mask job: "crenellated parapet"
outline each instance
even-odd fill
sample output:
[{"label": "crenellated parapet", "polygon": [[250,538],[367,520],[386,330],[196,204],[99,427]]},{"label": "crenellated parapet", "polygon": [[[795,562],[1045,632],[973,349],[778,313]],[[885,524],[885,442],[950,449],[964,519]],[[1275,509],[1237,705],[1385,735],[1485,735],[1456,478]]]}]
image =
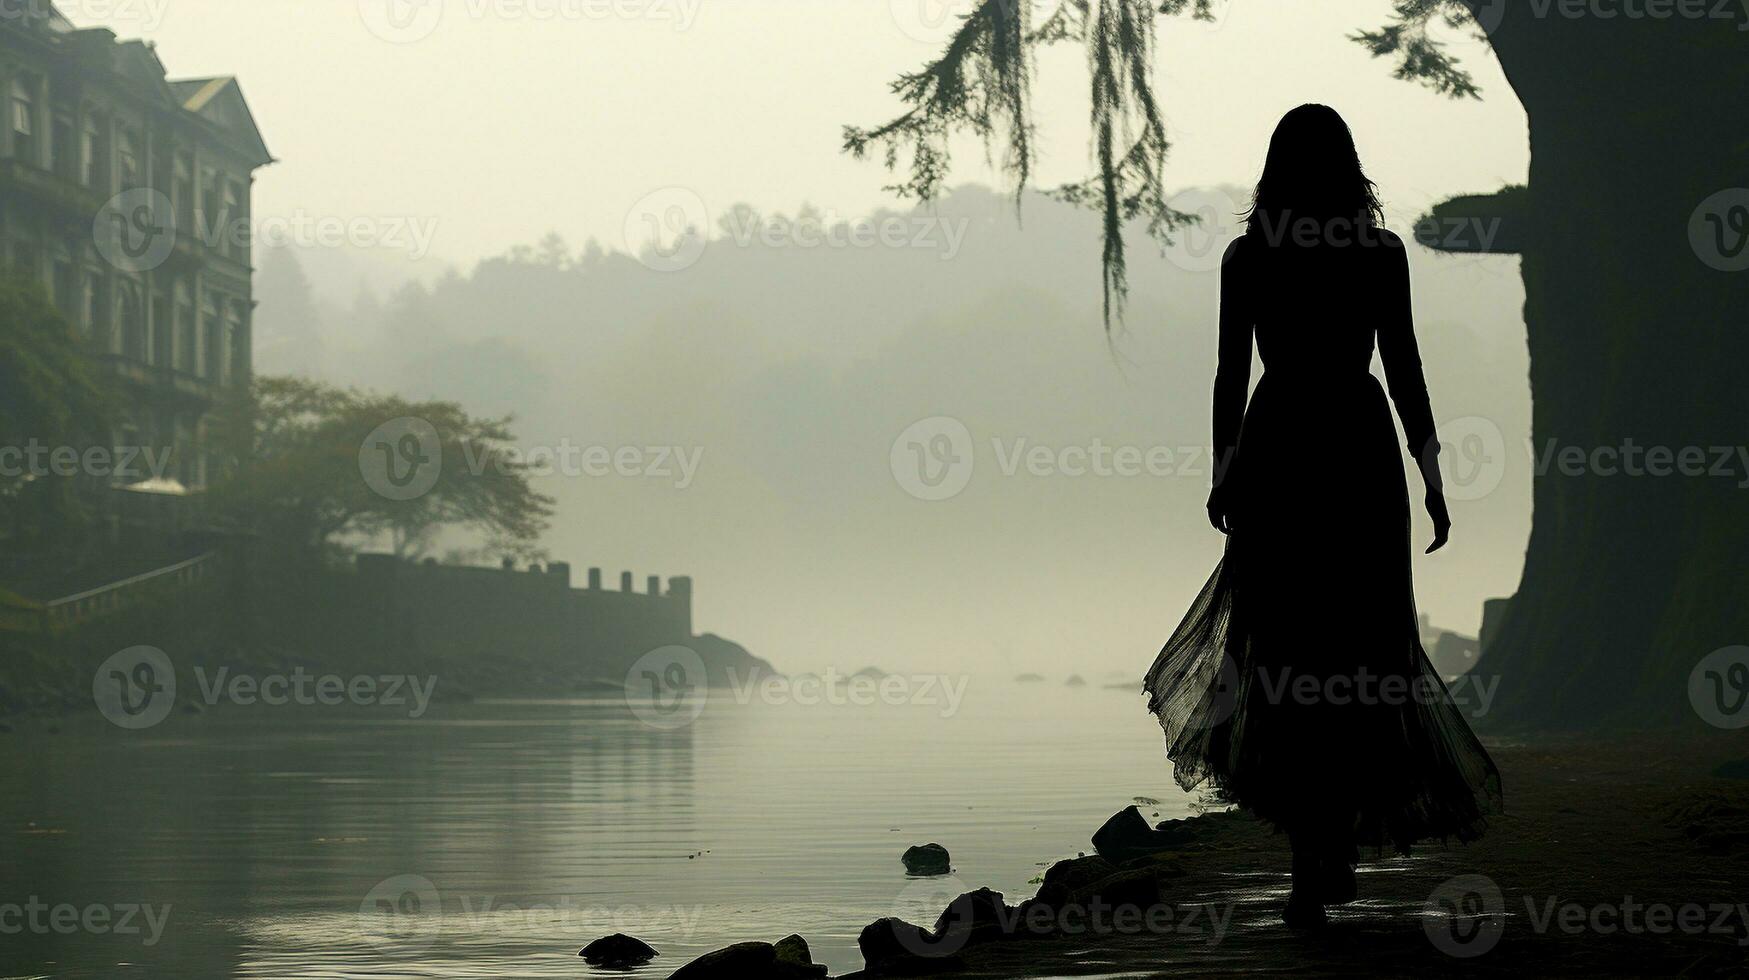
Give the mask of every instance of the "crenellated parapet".
[{"label": "crenellated parapet", "polygon": [[633,590],[633,573],[622,572],[619,590],[602,589],[601,568],[589,568],[586,588],[572,587],[570,563],[550,562],[545,565],[486,567],[408,561],[388,554],[360,554],[356,560],[360,598],[383,624],[386,636],[410,641],[421,649],[453,655],[489,655],[502,650],[522,655],[543,651],[557,657],[582,657],[612,667],[658,646],[686,642],[692,638],[692,579],[682,576],[672,577],[664,591],[660,576],[648,576],[644,593]]}]

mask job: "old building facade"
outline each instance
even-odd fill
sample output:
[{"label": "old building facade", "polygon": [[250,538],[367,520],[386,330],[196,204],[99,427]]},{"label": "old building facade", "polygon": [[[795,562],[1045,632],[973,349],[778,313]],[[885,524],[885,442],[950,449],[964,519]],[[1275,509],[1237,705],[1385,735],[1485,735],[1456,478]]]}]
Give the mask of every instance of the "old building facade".
[{"label": "old building facade", "polygon": [[272,161],[235,78],[169,79],[151,44],[119,40],[106,28],[77,29],[44,0],[15,0],[0,19],[0,91],[7,99],[0,134],[0,257],[12,270],[38,279],[87,342],[101,379],[113,389],[120,412],[115,445],[171,449],[169,473],[155,474],[154,486],[172,493],[198,493],[215,473],[209,442],[215,412],[250,375],[252,314],[251,193],[254,172]]}]

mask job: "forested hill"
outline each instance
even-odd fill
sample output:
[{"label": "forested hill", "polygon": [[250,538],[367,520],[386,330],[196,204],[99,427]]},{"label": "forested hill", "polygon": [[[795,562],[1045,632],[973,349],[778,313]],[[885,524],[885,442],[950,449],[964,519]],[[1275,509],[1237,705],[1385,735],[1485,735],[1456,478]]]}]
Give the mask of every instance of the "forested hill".
[{"label": "forested hill", "polygon": [[[812,213],[714,215],[709,242],[671,258],[558,238],[391,292],[373,289],[336,254],[266,253],[258,280],[258,369],[459,401],[476,413],[514,413],[525,446],[671,447],[700,454],[692,477],[556,475],[541,482],[560,501],[550,552],[580,563],[694,574],[704,583],[697,618],[791,670],[851,661],[899,668],[953,654],[965,668],[1055,666],[1069,653],[1096,670],[1134,671],[1173,624],[1220,552],[1201,512],[1208,472],[1185,451],[1207,445],[1219,256],[1198,233],[1167,255],[1135,236],[1128,321],[1108,345],[1100,320],[1097,219],[1042,197],[1029,195],[1018,219],[1012,198],[966,186],[931,209],[859,216]],[[1521,566],[1529,509],[1529,407],[1518,265],[1514,258],[1439,255],[1414,248],[1415,299],[1431,391],[1441,420],[1478,417],[1501,433],[1505,452],[1475,441],[1485,466],[1505,467],[1498,489],[1454,504],[1454,547],[1417,569],[1422,607],[1443,625],[1473,630],[1484,598],[1511,593]],[[963,492],[944,502],[916,500],[894,476],[891,448],[909,424],[941,414],[963,421],[973,438],[976,471]],[[1068,473],[1081,448],[1173,449],[1173,472],[1106,476]],[[1246,195],[1231,187],[1190,197],[1232,225]],[[1341,433],[1320,429],[1311,412],[1306,437],[1330,444],[1332,467],[1307,479],[1341,479]],[[1406,234],[1416,215],[1391,213],[1391,225]],[[1049,460],[1042,468],[1023,461],[1041,445]]]}]

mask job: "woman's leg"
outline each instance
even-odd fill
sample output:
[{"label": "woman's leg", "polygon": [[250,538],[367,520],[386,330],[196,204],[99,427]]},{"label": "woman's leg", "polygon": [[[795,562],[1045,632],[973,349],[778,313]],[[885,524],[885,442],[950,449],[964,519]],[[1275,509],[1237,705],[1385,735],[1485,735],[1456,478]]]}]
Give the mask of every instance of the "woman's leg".
[{"label": "woman's leg", "polygon": [[1288,832],[1292,853],[1292,885],[1289,898],[1283,914],[1285,924],[1292,928],[1311,928],[1323,925],[1326,920],[1323,897],[1322,858],[1327,848],[1327,842],[1317,820],[1309,819],[1302,821]]},{"label": "woman's leg", "polygon": [[1321,897],[1326,905],[1339,905],[1354,901],[1357,896],[1355,866],[1358,862],[1358,851],[1355,838],[1355,815],[1351,813],[1337,813],[1330,823],[1322,841],[1321,868]]}]

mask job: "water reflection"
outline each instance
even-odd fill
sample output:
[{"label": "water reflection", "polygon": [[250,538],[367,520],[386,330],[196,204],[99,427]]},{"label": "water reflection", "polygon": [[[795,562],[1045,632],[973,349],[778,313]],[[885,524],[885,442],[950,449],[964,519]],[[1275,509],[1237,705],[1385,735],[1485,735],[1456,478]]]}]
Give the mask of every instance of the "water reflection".
[{"label": "water reflection", "polygon": [[119,909],[129,904],[168,909],[161,938],[46,923],[6,938],[3,972],[71,977],[163,977],[589,976],[576,951],[588,940],[616,930],[643,937],[663,953],[643,974],[665,976],[694,955],[729,942],[802,932],[835,973],[859,967],[855,933],[872,918],[941,902],[906,880],[896,857],[909,844],[938,839],[953,851],[956,882],[1026,895],[1042,861],[1084,848],[1091,829],[1137,794],[1161,798],[1166,817],[1186,810],[1159,755],[1158,731],[1132,694],[974,683],[959,711],[945,718],[935,706],[748,704],[717,696],[693,726],[665,732],[640,723],[620,700],[556,700],[437,705],[421,720],[358,709],[231,707],[130,733],[95,718],[69,718],[61,735],[28,728],[5,738],[11,762],[0,779],[1,903]]}]

